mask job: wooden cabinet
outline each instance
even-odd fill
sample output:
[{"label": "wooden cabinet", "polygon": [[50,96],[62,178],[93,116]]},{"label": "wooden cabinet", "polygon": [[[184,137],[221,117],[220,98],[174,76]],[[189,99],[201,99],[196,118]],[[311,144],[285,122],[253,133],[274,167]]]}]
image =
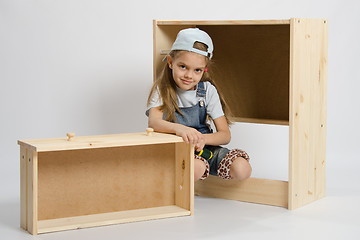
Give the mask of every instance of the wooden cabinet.
[{"label": "wooden cabinet", "polygon": [[86,137],[73,137],[53,139],[45,139],[17,141],[20,145],[21,180],[21,227],[33,234],[64,230],[162,218],[192,215],[194,210],[194,203],[193,162],[194,150],[192,146],[187,144],[179,137],[173,135],[156,133],[138,133],[132,134],[109,135]]},{"label": "wooden cabinet", "polygon": [[195,189],[196,194],[281,206],[294,209],[325,196],[325,179],[326,111],[327,65],[327,51],[328,21],[324,19],[309,19],[293,18],[284,20],[208,21],[172,21],[154,20],[154,79],[158,76],[164,64],[162,60],[169,51],[179,30],[191,27],[197,27],[205,31],[212,37],[214,44],[214,67],[209,68],[232,111],[234,116],[234,121],[242,122],[289,125],[289,182],[254,178],[241,182],[227,181],[211,176],[207,180],[196,182]]}]

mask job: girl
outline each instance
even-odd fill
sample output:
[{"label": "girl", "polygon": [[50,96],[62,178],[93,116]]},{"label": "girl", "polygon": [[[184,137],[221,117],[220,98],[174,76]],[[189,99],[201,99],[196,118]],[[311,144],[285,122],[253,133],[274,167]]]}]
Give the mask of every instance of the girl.
[{"label": "girl", "polygon": [[[182,137],[184,141],[195,145],[195,150],[200,151],[204,148],[212,151],[212,157],[208,159],[195,155],[194,163],[195,181],[206,178],[209,174],[216,175],[224,179],[235,179],[242,180],[248,178],[251,174],[251,167],[249,163],[249,157],[246,152],[238,149],[231,150],[218,146],[230,143],[231,134],[229,128],[230,121],[228,117],[229,111],[221,94],[217,92],[216,86],[207,69],[213,54],[213,44],[209,35],[205,32],[196,28],[188,28],[179,32],[169,54],[166,58],[166,64],[161,75],[154,83],[148,99],[148,109],[146,113],[149,118],[147,124],[157,132],[172,133]],[[212,131],[207,123],[209,117],[213,122],[217,132]]]}]

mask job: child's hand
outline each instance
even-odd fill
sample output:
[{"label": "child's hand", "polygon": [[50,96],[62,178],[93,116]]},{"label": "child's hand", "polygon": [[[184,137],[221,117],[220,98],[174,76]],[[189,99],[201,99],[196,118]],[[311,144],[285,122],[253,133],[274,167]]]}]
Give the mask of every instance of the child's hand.
[{"label": "child's hand", "polygon": [[181,136],[186,143],[190,143],[194,145],[195,145],[195,149],[196,151],[200,151],[205,145],[205,138],[202,133],[193,128],[182,125],[179,125],[176,130],[176,135]]},{"label": "child's hand", "polygon": [[198,151],[199,152],[204,148],[205,144],[205,138],[202,139],[204,140],[202,140],[197,144],[195,146],[195,151]]}]

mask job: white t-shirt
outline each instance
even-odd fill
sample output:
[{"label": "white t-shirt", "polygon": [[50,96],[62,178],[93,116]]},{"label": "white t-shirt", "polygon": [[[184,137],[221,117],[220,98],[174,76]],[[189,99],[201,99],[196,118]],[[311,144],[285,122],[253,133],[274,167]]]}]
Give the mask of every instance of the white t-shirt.
[{"label": "white t-shirt", "polygon": [[[205,106],[208,114],[213,120],[224,115],[219,96],[217,91],[215,87],[208,81],[203,83],[206,90],[205,101]],[[193,90],[185,91],[177,87],[176,86],[177,99],[177,103],[179,108],[195,106],[199,101],[199,97],[197,97],[197,89]],[[158,91],[155,91],[148,106],[146,113],[147,117],[149,110],[153,107],[157,107],[162,105],[162,99],[159,99],[159,95]]]}]

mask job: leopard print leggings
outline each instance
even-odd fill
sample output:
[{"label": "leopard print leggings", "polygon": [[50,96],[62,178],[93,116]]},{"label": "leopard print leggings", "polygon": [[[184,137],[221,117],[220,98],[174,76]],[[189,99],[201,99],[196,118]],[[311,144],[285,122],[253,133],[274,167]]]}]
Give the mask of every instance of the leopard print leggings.
[{"label": "leopard print leggings", "polygon": [[[244,151],[240,149],[233,149],[228,152],[221,161],[219,165],[218,164],[217,175],[220,177],[224,179],[231,179],[230,173],[230,169],[231,165],[236,158],[242,157],[246,160],[249,161],[250,159],[248,154]],[[204,162],[206,166],[206,169],[200,180],[204,180],[205,179],[209,176],[210,170],[209,164],[207,160],[202,157],[195,155],[195,158]]]}]

